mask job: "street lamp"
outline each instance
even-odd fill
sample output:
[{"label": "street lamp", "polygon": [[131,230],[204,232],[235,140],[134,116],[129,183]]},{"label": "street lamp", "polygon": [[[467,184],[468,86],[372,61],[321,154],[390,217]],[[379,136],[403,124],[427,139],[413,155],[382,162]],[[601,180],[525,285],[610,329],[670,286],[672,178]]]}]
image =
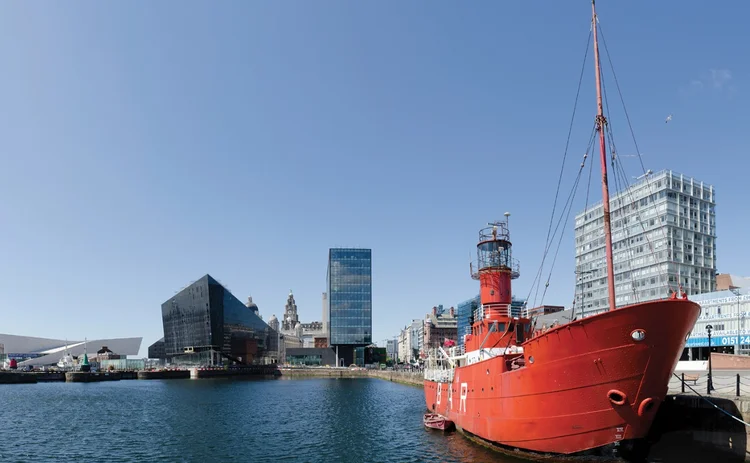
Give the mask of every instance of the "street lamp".
[{"label": "street lamp", "polygon": [[740,333],[740,314],[741,316],[740,307],[740,292],[736,289],[729,288],[730,290],[737,298],[737,323],[738,321],[737,335],[735,351],[735,355],[739,355],[740,351],[741,342]]},{"label": "street lamp", "polygon": [[711,332],[713,328],[712,325],[706,325],[706,329],[708,333],[708,363],[709,367],[707,387],[707,392],[710,396],[712,390],[714,390],[712,383],[712,374],[711,351]]}]

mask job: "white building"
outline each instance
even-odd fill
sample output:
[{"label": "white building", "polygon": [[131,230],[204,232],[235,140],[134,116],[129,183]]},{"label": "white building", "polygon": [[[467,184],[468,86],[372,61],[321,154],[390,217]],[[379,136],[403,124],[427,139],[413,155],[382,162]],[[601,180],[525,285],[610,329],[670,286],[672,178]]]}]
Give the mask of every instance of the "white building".
[{"label": "white building", "polygon": [[[611,222],[616,299],[616,306],[669,297],[670,288],[676,291],[680,286],[689,295],[711,292],[716,290],[716,249],[715,192],[712,186],[668,170],[647,176],[611,198]],[[575,300],[576,312],[584,316],[591,315],[607,310],[609,305],[606,274],[602,204],[600,202],[576,216],[575,227],[577,285]]]},{"label": "white building", "polygon": [[723,348],[728,353],[750,354],[750,322],[748,318],[750,314],[750,288],[742,288],[714,292],[690,297],[689,299],[699,303],[702,309],[700,316],[694,327],[686,343],[687,353],[687,359],[683,354],[683,359],[697,360],[702,359],[707,359],[708,347],[708,336],[707,325],[712,327],[711,348]]},{"label": "white building", "polygon": [[401,363],[408,363],[410,341],[408,337],[408,327],[406,327],[399,333],[398,340],[398,361]]},{"label": "white building", "polygon": [[390,339],[386,340],[386,350],[387,354],[395,364],[398,362],[398,338],[393,338],[395,339]]}]

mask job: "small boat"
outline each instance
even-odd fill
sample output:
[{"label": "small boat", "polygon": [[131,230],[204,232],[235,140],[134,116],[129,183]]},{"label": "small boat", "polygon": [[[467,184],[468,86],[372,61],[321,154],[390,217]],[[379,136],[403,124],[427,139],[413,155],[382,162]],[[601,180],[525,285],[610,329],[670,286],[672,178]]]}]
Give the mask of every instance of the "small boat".
[{"label": "small boat", "polygon": [[429,428],[434,429],[445,431],[452,429],[454,425],[453,421],[450,420],[443,416],[439,414],[431,413],[426,413],[423,418],[424,425]]}]

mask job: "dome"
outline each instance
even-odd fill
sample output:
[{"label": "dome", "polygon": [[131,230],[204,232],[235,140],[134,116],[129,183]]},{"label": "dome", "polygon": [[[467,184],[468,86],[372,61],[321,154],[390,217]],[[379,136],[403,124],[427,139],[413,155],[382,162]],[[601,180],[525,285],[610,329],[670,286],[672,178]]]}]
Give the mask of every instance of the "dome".
[{"label": "dome", "polygon": [[269,322],[277,321],[278,320],[276,316],[275,315],[274,313],[269,319]]}]

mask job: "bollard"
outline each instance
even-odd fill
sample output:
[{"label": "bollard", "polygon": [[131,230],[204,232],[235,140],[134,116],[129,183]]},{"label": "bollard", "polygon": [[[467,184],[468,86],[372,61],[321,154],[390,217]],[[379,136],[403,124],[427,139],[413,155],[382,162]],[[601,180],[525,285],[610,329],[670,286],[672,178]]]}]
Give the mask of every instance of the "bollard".
[{"label": "bollard", "polygon": [[684,371],[681,375],[681,392],[684,393],[685,393],[685,376]]},{"label": "bollard", "polygon": [[740,374],[737,374],[736,377],[736,397],[740,397]]}]

